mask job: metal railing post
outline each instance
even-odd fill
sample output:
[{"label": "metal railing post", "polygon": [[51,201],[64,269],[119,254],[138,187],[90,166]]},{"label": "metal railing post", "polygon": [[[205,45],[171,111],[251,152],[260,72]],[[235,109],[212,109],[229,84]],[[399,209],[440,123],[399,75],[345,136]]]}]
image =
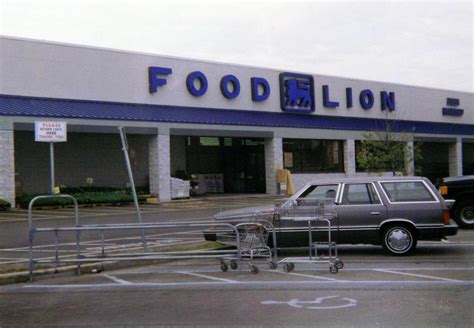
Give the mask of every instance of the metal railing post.
[{"label": "metal railing post", "polygon": [[105,257],[105,244],[104,235],[104,231],[102,228],[101,233],[101,240],[102,252],[102,256]]},{"label": "metal railing post", "polygon": [[77,260],[77,275],[80,275],[81,273],[81,265],[80,260],[81,256],[80,245],[80,229],[76,230],[76,244]]},{"label": "metal railing post", "polygon": [[29,281],[32,282],[33,282],[34,260],[33,262],[33,245],[34,233],[33,229],[30,229],[29,232]]},{"label": "metal railing post", "polygon": [[59,261],[59,255],[58,257],[59,249],[59,244],[58,246],[59,241],[58,230],[56,230],[54,231],[55,241],[55,260],[58,261]]},{"label": "metal railing post", "polygon": [[[72,199],[75,209],[75,219],[76,227],[79,227],[79,220],[78,205],[77,200],[73,197],[69,195],[53,195],[43,195],[34,197],[30,202],[28,208],[28,220],[29,242],[29,267],[30,281],[33,282],[34,270],[34,266],[33,251],[34,233],[38,230],[33,227],[32,216],[32,211],[34,203],[38,200],[41,199],[67,198]],[[55,245],[56,253],[55,260],[59,263],[59,258],[58,251],[59,253],[58,244],[58,231],[62,229],[58,228],[55,232]],[[79,240],[80,239],[76,238],[76,242],[79,247]]]},{"label": "metal railing post", "polygon": [[[126,135],[124,127],[118,127],[120,134],[122,145],[122,150],[124,154],[125,161],[129,177],[131,189],[135,207],[138,223],[142,225],[142,219],[135,187],[134,180],[129,157],[128,150],[128,144]],[[145,235],[143,230],[140,230],[143,244],[144,252],[147,252],[147,247]]]}]

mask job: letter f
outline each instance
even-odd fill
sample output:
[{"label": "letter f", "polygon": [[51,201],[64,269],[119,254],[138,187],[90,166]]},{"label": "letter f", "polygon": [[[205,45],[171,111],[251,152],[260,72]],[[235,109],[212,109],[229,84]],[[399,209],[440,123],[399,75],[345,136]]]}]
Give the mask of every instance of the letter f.
[{"label": "letter f", "polygon": [[162,78],[160,78],[156,75],[168,75],[172,73],[172,71],[170,68],[158,67],[151,66],[148,68],[149,82],[149,92],[152,93],[156,93],[157,91],[157,87],[160,86],[164,85],[167,83],[166,79]]}]

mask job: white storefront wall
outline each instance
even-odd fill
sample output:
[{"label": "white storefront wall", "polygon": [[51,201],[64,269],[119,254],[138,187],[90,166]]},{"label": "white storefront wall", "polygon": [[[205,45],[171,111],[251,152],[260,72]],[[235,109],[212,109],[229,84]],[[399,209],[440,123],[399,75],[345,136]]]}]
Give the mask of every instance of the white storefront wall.
[{"label": "white storefront wall", "polygon": [[[193,107],[281,113],[280,103],[279,74],[285,71],[209,62],[113,50],[2,37],[0,41],[0,95],[7,95],[129,103]],[[473,93],[432,89],[387,83],[341,78],[312,74],[314,82],[315,112],[306,115],[403,120],[440,123],[474,124]],[[336,175],[355,175],[354,140],[360,139],[360,131],[336,131],[332,130],[221,126],[208,124],[171,124],[147,122],[121,122],[63,119],[69,123],[95,126],[120,124],[157,129],[156,136],[151,138],[149,149],[150,188],[164,200],[169,199],[170,153],[170,134],[175,129],[194,131],[219,130],[237,133],[241,130],[273,135],[265,139],[267,193],[276,193],[276,186],[273,180],[275,170],[283,166],[282,151],[282,138],[344,139],[344,172]],[[2,117],[3,123],[0,127],[1,152],[0,157],[0,197],[14,202],[13,125],[19,122],[34,122],[35,117]],[[474,141],[474,135],[442,135],[443,140],[449,139],[453,145],[450,151],[450,172],[462,175],[462,140]],[[193,71],[201,71],[208,79],[208,90],[202,97],[196,97],[190,94],[186,87],[186,76]],[[268,80],[271,92],[267,100],[259,102],[252,101],[250,80],[253,76]],[[222,95],[219,84],[222,77],[231,74],[236,76],[240,83],[240,94],[235,99],[227,99]],[[159,86],[156,93],[149,93],[148,70],[149,66],[171,68],[172,74],[158,76],[166,80],[166,84]],[[447,98],[457,98],[465,113],[459,117],[442,115],[442,108],[446,106]],[[360,91],[370,89],[375,97],[375,104],[371,110],[363,110],[358,100]],[[395,93],[396,110],[381,110],[380,95],[382,91]],[[323,106],[322,85],[329,86],[330,100],[339,102],[338,108],[327,108]],[[327,174],[294,175],[296,187],[313,178],[332,176]],[[352,88],[353,108],[346,108],[346,88]],[[436,139],[438,135],[424,135],[423,137]]]}]

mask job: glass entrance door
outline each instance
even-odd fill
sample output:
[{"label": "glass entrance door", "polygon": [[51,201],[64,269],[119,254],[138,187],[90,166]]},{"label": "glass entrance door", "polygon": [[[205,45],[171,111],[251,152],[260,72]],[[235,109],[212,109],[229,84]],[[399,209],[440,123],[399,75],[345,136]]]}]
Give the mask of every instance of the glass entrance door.
[{"label": "glass entrance door", "polygon": [[186,171],[191,174],[222,174],[224,181],[224,193],[265,193],[266,189],[265,176],[265,166],[264,139],[260,138],[242,138],[220,137],[187,137],[186,148]]}]

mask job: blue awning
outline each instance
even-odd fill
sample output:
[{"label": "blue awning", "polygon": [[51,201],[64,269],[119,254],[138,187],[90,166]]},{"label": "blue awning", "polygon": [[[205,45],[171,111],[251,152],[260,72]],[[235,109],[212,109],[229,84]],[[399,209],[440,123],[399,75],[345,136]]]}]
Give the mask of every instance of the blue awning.
[{"label": "blue awning", "polygon": [[442,123],[400,120],[396,121],[380,119],[355,118],[332,116],[284,113],[271,113],[255,111],[173,106],[138,104],[46,98],[0,95],[0,116],[14,116],[106,120],[198,124],[247,126],[342,130],[371,131],[385,129],[387,124],[391,124],[391,130],[397,132],[405,132],[419,134],[463,135],[474,135],[474,124],[464,124]]}]

